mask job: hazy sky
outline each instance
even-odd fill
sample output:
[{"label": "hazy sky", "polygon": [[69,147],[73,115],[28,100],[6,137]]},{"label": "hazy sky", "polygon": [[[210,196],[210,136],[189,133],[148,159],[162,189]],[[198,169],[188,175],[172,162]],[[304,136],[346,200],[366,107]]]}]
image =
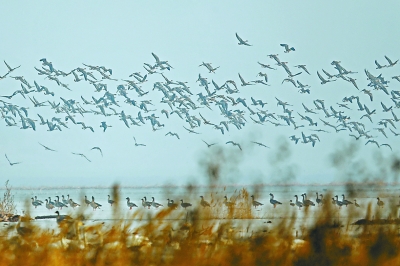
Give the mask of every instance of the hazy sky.
[{"label": "hazy sky", "polygon": [[[40,59],[44,58],[53,63],[54,67],[67,73],[86,64],[111,68],[116,81],[104,81],[112,94],[134,72],[145,74],[144,63],[156,64],[152,52],[172,65],[174,69],[162,71],[170,80],[187,82],[193,95],[189,97],[200,106],[196,93],[207,93],[196,81],[199,74],[222,85],[228,80],[235,80],[240,92],[228,96],[245,98],[252,111],[260,109],[280,115],[285,115],[281,106],[277,106],[276,97],[291,104],[294,120],[305,128],[295,129],[291,126],[275,126],[268,122],[263,125],[255,124],[250,118],[258,119],[241,105],[229,106],[231,110],[239,109],[245,111],[246,124],[239,130],[232,124],[224,135],[212,127],[203,124],[194,129],[199,135],[191,134],[184,129],[190,125],[175,114],[168,119],[160,112],[169,106],[161,102],[163,93],[153,89],[153,83],[165,81],[160,74],[149,75],[148,80],[139,86],[150,93],[140,98],[133,89],[127,92],[136,101],[151,100],[154,106],[148,105],[154,111],[147,113],[141,112],[143,116],[155,114],[164,127],[153,133],[149,120],[145,125],[127,128],[117,116],[106,117],[92,114],[76,115],[75,119],[93,127],[95,133],[68,122],[68,130],[48,132],[46,126],[40,126],[39,114],[49,120],[53,117],[65,119],[65,113],[56,113],[48,106],[35,108],[29,99],[18,95],[3,101],[28,108],[28,117],[36,120],[37,130],[22,129],[19,117],[15,118],[18,126],[7,127],[4,119],[0,119],[0,177],[17,186],[109,185],[115,182],[125,185],[185,184],[190,181],[200,183],[205,180],[207,165],[220,163],[224,183],[278,182],[325,183],[346,180],[347,175],[343,173],[354,167],[369,177],[378,179],[387,159],[399,154],[399,139],[390,130],[400,133],[399,123],[384,129],[388,138],[373,128],[385,128],[377,123],[384,118],[393,119],[391,112],[384,113],[380,103],[393,107],[391,96],[367,86],[368,82],[364,68],[376,76],[382,74],[389,82],[388,91],[400,90],[400,82],[390,78],[400,74],[400,65],[376,71],[374,61],[386,64],[385,55],[394,61],[400,58],[398,43],[400,36],[398,14],[400,3],[396,1],[375,2],[347,1],[232,1],[131,1],[106,2],[92,1],[21,1],[10,1],[2,5],[0,12],[1,29],[0,57],[12,67],[21,66],[0,82],[0,95],[10,95],[21,88],[19,82],[9,76],[23,76],[32,86],[34,81],[54,92],[54,96],[36,92],[29,94],[39,100],[61,102],[60,97],[77,100],[86,110],[100,110],[94,106],[84,106],[80,97],[99,98],[105,93],[95,92],[94,86],[85,81],[74,82],[72,74],[59,79],[70,86],[71,92],[38,74],[34,67],[42,68]],[[305,114],[302,104],[315,109],[313,100],[323,99],[327,108],[344,111],[352,120],[362,122],[377,142],[390,144],[393,150],[371,144],[365,145],[366,139],[355,140],[349,131],[335,132],[321,123],[320,118],[338,126],[336,118],[326,118],[322,111],[308,115],[318,122],[318,127],[311,127],[296,113]],[[278,54],[294,73],[298,70],[294,65],[305,64],[312,75],[303,73],[293,78],[311,86],[309,94],[302,94],[290,83],[281,81],[288,76],[282,67],[276,65],[268,54]],[[334,60],[341,61],[342,66],[357,73],[349,76],[355,78],[360,90],[342,79],[322,85],[316,74],[323,69],[332,74],[338,73],[330,63]],[[350,110],[338,107],[342,98],[355,95],[371,110],[376,109],[372,124],[367,118],[359,119],[366,111],[357,111],[357,103],[349,103]],[[206,108],[190,110],[190,115],[200,118],[199,113],[215,124],[227,120],[216,105],[211,104],[212,111]],[[307,135],[316,133],[321,140],[314,145],[290,142],[289,135],[301,136],[301,132]],[[247,81],[257,80],[259,71],[267,73],[270,86],[260,84],[241,87],[238,72]],[[124,103],[123,96],[116,96],[121,107],[112,107],[136,117],[140,109]],[[219,68],[213,74],[199,64],[206,61]],[[253,46],[237,45],[236,32]],[[269,103],[264,107],[251,105],[251,97]],[[296,51],[285,54],[281,42],[295,47]],[[372,103],[362,89],[369,89],[375,95]],[[257,62],[271,65],[278,70],[262,69]],[[100,124],[103,120],[112,126],[103,133]],[[21,164],[10,166],[2,154],[7,154],[10,160]],[[169,131],[179,133],[180,139],[164,135]],[[225,142],[234,141],[241,144],[243,151]],[[0,77],[7,72],[7,67],[0,63]],[[261,142],[271,148],[257,147],[252,141]],[[101,147],[104,157],[91,148],[96,146]],[[84,153],[92,162],[71,153]],[[146,147],[135,147],[133,137]],[[38,142],[58,151],[46,151]],[[218,145],[208,148],[201,140]],[[315,132],[311,129],[323,129],[331,133]],[[393,108],[394,113],[400,118],[399,108]],[[339,166],[347,170],[337,172]],[[227,95],[222,89],[217,94]],[[100,80],[100,74],[92,71]]]}]

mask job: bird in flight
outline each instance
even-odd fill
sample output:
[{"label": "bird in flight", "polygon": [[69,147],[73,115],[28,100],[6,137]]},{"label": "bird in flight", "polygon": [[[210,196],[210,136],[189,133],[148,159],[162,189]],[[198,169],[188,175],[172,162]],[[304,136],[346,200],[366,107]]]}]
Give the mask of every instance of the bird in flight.
[{"label": "bird in flight", "polygon": [[167,136],[168,135],[175,136],[179,139],[180,139],[179,135],[177,133],[169,132],[166,134],[164,135]]},{"label": "bird in flight", "polygon": [[21,67],[21,65],[17,67],[13,68],[9,66],[6,62],[5,60],[4,62],[8,69],[9,70],[8,73],[10,73],[16,69],[20,67]]},{"label": "bird in flight", "polygon": [[226,141],[226,144],[230,144],[229,143],[235,146],[239,146],[238,147],[241,151],[242,149],[241,147],[240,144],[237,143],[232,141],[228,141],[227,143]]},{"label": "bird in flight", "polygon": [[183,126],[189,133],[200,134],[200,133],[194,131],[185,127],[186,126]]},{"label": "bird in flight", "polygon": [[136,139],[137,138],[133,137],[135,142],[135,146],[147,146],[144,144],[140,144],[139,142],[139,145],[136,141]]},{"label": "bird in flight", "polygon": [[108,127],[113,127],[108,125],[107,126],[106,122],[102,121],[104,122],[101,122],[100,128],[101,126],[103,128],[103,132],[105,132]]},{"label": "bird in flight", "polygon": [[248,40],[244,41],[241,37],[240,38],[236,32],[236,38],[238,39],[239,43],[237,44],[242,45],[251,46],[253,45],[248,44]]},{"label": "bird in flight", "polygon": [[80,153],[76,153],[72,152],[72,154],[77,155],[78,155],[84,158],[88,161],[91,162],[84,154]]},{"label": "bird in flight", "polygon": [[99,153],[100,151],[102,158],[103,156],[103,154],[101,148],[97,147],[94,147],[90,149],[92,150],[96,149],[94,150],[99,150]]},{"label": "bird in flight", "polygon": [[254,143],[258,145],[264,147],[269,148],[271,147],[269,147],[264,144],[257,142],[252,141],[252,143]]},{"label": "bird in flight", "polygon": [[202,140],[207,146],[209,148],[214,145],[216,145],[216,143],[214,143],[210,144],[203,140]]},{"label": "bird in flight", "polygon": [[290,49],[288,44],[280,44],[280,46],[284,47],[285,51],[283,52],[288,53],[291,51],[295,51],[295,48],[294,47],[290,47]]},{"label": "bird in flight", "polygon": [[47,150],[51,151],[56,152],[56,150],[54,150],[40,143],[39,143],[41,146],[45,148],[45,150]]},{"label": "bird in flight", "polygon": [[22,163],[20,162],[12,162],[14,163],[10,162],[10,161],[6,154],[5,155],[5,156],[11,167],[12,166],[18,164]]}]

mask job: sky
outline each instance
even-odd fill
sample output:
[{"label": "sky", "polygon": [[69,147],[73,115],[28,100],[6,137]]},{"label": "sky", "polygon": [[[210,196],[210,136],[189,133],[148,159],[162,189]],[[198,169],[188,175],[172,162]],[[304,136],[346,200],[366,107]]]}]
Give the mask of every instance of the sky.
[{"label": "sky", "polygon": [[[147,186],[171,184],[206,184],[212,169],[217,169],[221,184],[329,183],[383,178],[393,159],[399,157],[399,138],[389,131],[400,132],[399,123],[394,121],[396,127],[379,125],[380,119],[393,119],[391,112],[383,112],[380,102],[393,107],[393,112],[400,118],[400,111],[383,91],[369,87],[365,69],[375,76],[381,74],[388,82],[388,91],[400,90],[400,83],[390,77],[400,75],[400,65],[377,70],[374,61],[387,65],[385,55],[394,61],[400,58],[398,47],[400,32],[394,26],[399,24],[397,13],[400,3],[396,1],[362,3],[358,1],[337,1],[330,3],[319,1],[203,1],[121,1],[115,2],[83,1],[54,2],[8,1],[0,11],[1,31],[0,55],[12,68],[22,65],[0,81],[0,95],[10,95],[21,88],[21,82],[10,77],[23,76],[32,86],[34,81],[54,92],[54,96],[33,92],[23,97],[19,94],[10,99],[2,97],[2,101],[27,108],[29,118],[36,120],[37,129],[21,129],[21,118],[15,116],[16,126],[6,126],[4,117],[0,119],[0,180],[10,180],[12,185],[33,187],[52,186],[106,186],[116,183],[125,186]],[[288,107],[296,123],[305,126],[295,130],[293,126],[275,126],[271,123],[255,124],[250,118],[259,118],[241,104],[229,105],[230,110],[244,110],[245,124],[239,131],[232,123],[223,136],[219,130],[204,124],[192,129],[200,134],[189,133],[183,126],[190,128],[189,124],[174,114],[167,118],[160,111],[164,109],[171,111],[166,103],[161,103],[163,93],[153,89],[154,82],[165,82],[161,74],[151,74],[143,84],[138,84],[147,94],[141,98],[133,89],[126,92],[135,101],[150,100],[154,105],[148,113],[124,102],[124,97],[117,95],[120,106],[111,107],[137,118],[139,110],[143,116],[154,114],[164,126],[153,132],[149,121],[142,125],[126,127],[117,115],[107,117],[90,113],[83,115],[75,114],[75,119],[93,127],[94,133],[70,122],[60,131],[47,131],[47,126],[41,124],[37,113],[49,120],[53,117],[65,119],[66,113],[56,113],[48,106],[35,108],[27,96],[34,97],[40,101],[63,102],[60,98],[77,100],[85,110],[99,110],[95,105],[85,106],[80,99],[101,98],[105,92],[95,92],[94,86],[86,81],[74,82],[73,75],[58,78],[70,87],[71,92],[39,74],[35,69],[45,67],[39,59],[46,58],[57,69],[67,73],[86,64],[112,68],[112,77],[118,81],[102,80],[98,72],[85,68],[107,85],[107,90],[116,95],[118,85],[126,85],[130,74],[138,72],[145,74],[144,63],[156,64],[152,53],[171,64],[172,69],[160,71],[170,80],[187,82],[193,95],[188,95],[195,104],[202,108],[189,111],[190,115],[200,118],[199,113],[215,124],[228,120],[214,103],[209,104],[212,111],[199,103],[197,93],[206,94],[206,90],[195,81],[201,76],[222,86],[227,80],[235,80],[240,92],[230,95],[223,90],[215,92],[221,95],[244,98],[252,111],[264,110],[279,115],[287,115],[274,97],[293,105]],[[315,99],[323,99],[327,108],[332,107],[350,117],[350,121],[362,122],[371,136],[380,144],[390,144],[379,148],[362,137],[358,140],[348,134],[357,134],[345,129],[337,133],[318,119],[323,119],[334,125],[340,125],[334,117],[326,118],[321,110],[309,115],[319,124],[312,127],[297,114],[306,115],[302,103],[315,110]],[[281,82],[288,77],[284,69],[267,55],[278,54],[279,59],[287,64],[294,74],[297,70],[296,65],[305,64],[311,75],[304,72],[293,79],[310,86],[310,94],[302,94],[290,82]],[[321,85],[317,75],[323,69],[332,74],[338,73],[331,64],[333,60],[340,61],[343,67],[356,73],[347,76],[356,79],[359,91],[352,84],[341,79]],[[366,111],[357,111],[357,103],[347,103],[350,110],[338,106],[342,98],[355,95],[371,110],[376,109],[372,124],[367,118],[359,119]],[[259,72],[267,73],[269,86],[262,85],[240,86],[239,72],[246,81],[256,80]],[[309,143],[295,143],[288,138],[293,135],[300,138],[303,131],[305,135],[317,134],[319,138],[314,147]],[[203,66],[198,66],[203,62],[212,63],[212,67],[219,67],[213,74]],[[238,45],[235,33],[249,42],[252,46]],[[251,97],[268,103],[263,107],[251,105]],[[0,61],[0,77],[8,72],[7,66]],[[296,50],[284,54],[283,42]],[[104,133],[100,127],[102,120],[111,126]],[[374,98],[372,102],[362,89],[371,90]],[[179,133],[180,139],[164,135],[169,132]],[[277,70],[262,68],[257,62],[270,65]],[[242,150],[225,142],[229,141],[240,143]],[[11,162],[22,162],[11,166],[2,154],[6,154]],[[374,128],[384,128],[387,138]],[[135,146],[134,138],[147,146]],[[40,143],[57,151],[53,152],[44,149]],[[90,161],[71,152],[85,154]],[[203,141],[216,144],[208,148]],[[103,156],[97,151],[93,147],[101,147]],[[269,147],[258,146],[252,142],[259,142]],[[278,118],[272,122],[286,123]],[[330,133],[311,131],[323,129]]]}]

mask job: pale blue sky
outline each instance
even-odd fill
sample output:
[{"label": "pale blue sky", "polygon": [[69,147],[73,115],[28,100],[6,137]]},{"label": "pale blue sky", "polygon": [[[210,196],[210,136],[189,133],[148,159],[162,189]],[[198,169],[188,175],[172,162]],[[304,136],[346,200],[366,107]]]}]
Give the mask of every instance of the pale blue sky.
[{"label": "pale blue sky", "polygon": [[[238,72],[247,80],[255,80],[259,71],[268,73],[270,87],[260,85],[240,87],[240,93],[232,96],[245,98],[249,105],[251,96],[269,103],[263,109],[283,115],[282,108],[276,106],[276,97],[293,105],[295,121],[305,125],[296,112],[304,113],[301,102],[314,109],[313,100],[324,99],[327,105],[339,110],[336,104],[345,96],[356,95],[371,109],[377,109],[373,124],[366,119],[361,120],[379,143],[389,143],[394,149],[365,145],[366,140],[358,141],[358,153],[345,161],[363,161],[358,165],[366,165],[371,178],[379,177],[380,168],[373,166],[381,155],[384,160],[395,155],[399,156],[398,139],[386,128],[388,139],[374,129],[381,118],[392,118],[390,112],[382,114],[381,101],[388,105],[393,105],[390,97],[369,87],[364,68],[376,75],[381,74],[390,81],[388,90],[400,90],[400,83],[390,78],[400,74],[400,66],[376,71],[374,60],[386,64],[384,54],[395,60],[399,59],[398,44],[400,37],[398,13],[400,6],[398,1],[375,2],[349,1],[200,1],[116,1],[111,2],[87,1],[10,1],[3,4],[0,11],[1,31],[0,50],[1,58],[13,67],[22,65],[9,76],[23,76],[31,85],[35,81],[55,92],[54,97],[37,93],[33,94],[39,100],[61,101],[59,97],[80,101],[80,96],[98,98],[103,95],[94,92],[94,87],[86,82],[74,83],[72,75],[62,79],[73,91],[68,91],[37,75],[34,67],[41,67],[40,58],[46,58],[58,69],[68,72],[84,63],[112,68],[114,78],[127,79],[132,72],[139,71],[144,74],[143,63],[155,64],[152,51],[175,68],[163,73],[172,80],[186,81],[194,95],[191,99],[198,105],[196,93],[206,91],[196,83],[199,74],[222,85],[229,78],[240,84]],[[141,88],[150,93],[140,99],[133,90],[127,93],[136,100],[152,100],[155,105],[155,113],[165,125],[164,129],[153,132],[149,124],[128,129],[116,116],[104,118],[90,114],[81,119],[96,129],[95,134],[69,123],[70,128],[59,132],[48,132],[46,127],[40,125],[36,131],[6,126],[4,119],[0,119],[0,164],[1,178],[19,186],[108,185],[118,181],[121,185],[149,185],[170,183],[203,182],[205,174],[203,162],[219,148],[223,149],[228,164],[221,169],[225,183],[250,183],[254,182],[275,183],[279,181],[307,183],[312,182],[326,183],[346,180],[332,166],[331,154],[354,142],[348,131],[339,133],[319,134],[321,141],[314,146],[290,142],[288,136],[314,133],[307,127],[294,130],[292,126],[276,127],[268,123],[263,126],[253,124],[246,111],[247,124],[239,131],[231,124],[229,133],[224,135],[209,126],[202,125],[196,129],[201,135],[188,134],[183,127],[189,125],[175,115],[167,119],[160,111],[169,107],[161,103],[162,93],[152,89],[154,82],[163,80],[160,74],[153,74]],[[305,64],[312,75],[302,74],[294,79],[311,86],[311,94],[301,94],[289,83],[280,84],[287,75],[280,66],[277,71],[261,69],[257,62],[276,64],[267,54],[277,54],[295,72],[294,65]],[[370,102],[367,96],[342,79],[322,86],[316,74],[322,68],[332,73],[336,72],[330,64],[334,60],[341,61],[342,67],[359,73],[353,75],[360,89],[370,89],[374,95],[374,101]],[[50,119],[54,116],[64,118],[64,114],[56,114],[47,107],[34,108],[29,100],[18,95],[7,102],[28,108],[29,117],[36,119],[38,113]],[[9,95],[20,88],[19,82],[7,77],[0,81],[0,95]],[[208,119],[216,123],[225,119],[216,106],[212,110],[198,109],[189,112],[198,117],[199,110]],[[356,111],[356,104],[351,104],[352,111],[346,111],[353,121],[359,121],[364,112]],[[198,65],[204,61],[220,67],[214,75]],[[138,108],[123,104],[119,109],[136,117]],[[246,47],[237,45],[236,32],[254,46]],[[285,54],[279,43],[286,43],[297,48],[295,52]],[[108,90],[113,93],[122,81],[109,81]],[[105,120],[112,126],[104,134],[100,128],[100,122]],[[3,156],[5,152],[12,161],[22,161],[20,165],[10,166]],[[224,143],[231,140],[241,143],[243,151]],[[207,148],[201,140],[217,143],[217,149]],[[57,154],[45,151],[38,142],[57,150]],[[92,162],[71,154],[71,152],[85,153]],[[262,142],[272,148],[268,149],[255,146],[251,141]],[[134,147],[133,135],[141,143],[145,143],[147,147]],[[102,147],[104,158],[90,148],[95,146]],[[168,131],[177,132],[181,140],[165,135]],[[0,61],[0,75],[4,75],[8,69]],[[311,117],[324,119],[323,112]],[[326,129],[319,120],[318,128]],[[279,155],[287,159],[278,161]],[[393,111],[400,117],[399,109]]]}]

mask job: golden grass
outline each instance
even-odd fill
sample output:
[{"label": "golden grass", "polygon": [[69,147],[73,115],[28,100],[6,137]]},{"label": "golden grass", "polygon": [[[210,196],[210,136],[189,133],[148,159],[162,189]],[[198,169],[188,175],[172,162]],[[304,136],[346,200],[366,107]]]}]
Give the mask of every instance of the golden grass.
[{"label": "golden grass", "polygon": [[[12,223],[4,230],[0,239],[0,265],[191,265],[371,265],[400,265],[400,239],[398,233],[398,226],[393,224],[357,226],[353,225],[355,208],[349,207],[339,211],[348,214],[348,220],[340,219],[338,209],[328,201],[319,210],[315,218],[308,217],[310,211],[304,208],[299,210],[286,204],[278,207],[285,211],[284,219],[272,219],[272,224],[267,224],[267,219],[260,219],[251,204],[251,199],[247,190],[243,189],[234,193],[229,200],[236,204],[228,209],[223,203],[223,192],[206,195],[212,207],[194,206],[186,211],[179,207],[175,209],[165,207],[150,215],[146,208],[138,208],[128,217],[124,217],[121,206],[115,205],[112,222],[98,223],[91,223],[84,216],[83,211],[78,211],[72,219],[60,223],[57,230],[52,231],[35,225],[28,217],[17,223]],[[299,227],[303,230],[294,230],[299,212],[305,213],[304,224]],[[372,214],[373,206],[369,205],[365,210],[364,217],[370,219],[372,215],[379,217],[379,210]],[[394,217],[398,207],[386,206]],[[113,197],[119,202],[118,188],[114,187]],[[324,197],[329,200],[330,195]]]}]

